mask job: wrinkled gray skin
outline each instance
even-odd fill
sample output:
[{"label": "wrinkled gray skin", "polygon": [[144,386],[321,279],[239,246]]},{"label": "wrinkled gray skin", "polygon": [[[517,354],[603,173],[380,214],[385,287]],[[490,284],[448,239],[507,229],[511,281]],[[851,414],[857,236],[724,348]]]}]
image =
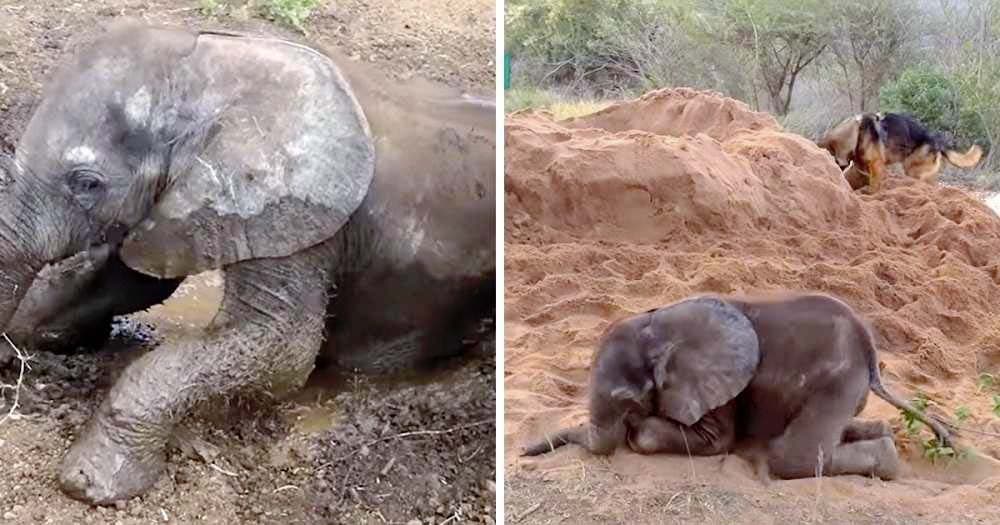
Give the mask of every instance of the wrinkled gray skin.
[{"label": "wrinkled gray skin", "polygon": [[905,402],[885,390],[880,379],[874,342],[869,328],[844,302],[823,294],[787,294],[769,297],[699,296],[628,318],[613,324],[602,339],[593,363],[590,381],[590,423],[563,430],[524,449],[523,456],[543,454],[568,443],[580,444],[595,454],[607,455],[626,443],[634,452],[712,455],[730,452],[739,440],[765,444],[770,473],[780,478],[791,479],[815,476],[821,459],[823,475],[860,474],[892,479],[898,475],[899,459],[886,422],[854,419],[863,410],[869,390],[896,407],[908,411],[933,428],[940,441],[950,446],[948,431],[938,422],[925,418]]},{"label": "wrinkled gray skin", "polygon": [[356,68],[340,70],[326,54],[281,40],[123,25],[111,29],[71,59],[51,81],[16,150],[11,183],[0,197],[0,321],[6,326],[42,266],[109,242],[113,232],[126,232],[116,253],[126,267],[153,277],[172,280],[218,267],[224,270],[225,288],[221,309],[202,337],[164,344],[134,362],[124,371],[64,459],[58,479],[64,491],[81,500],[103,505],[143,493],[160,477],[165,444],[176,423],[198,403],[237,393],[257,391],[279,396],[303,385],[322,346],[328,360],[367,371],[385,371],[460,352],[467,322],[487,315],[494,301],[495,232],[495,105],[444,91],[417,93]]}]

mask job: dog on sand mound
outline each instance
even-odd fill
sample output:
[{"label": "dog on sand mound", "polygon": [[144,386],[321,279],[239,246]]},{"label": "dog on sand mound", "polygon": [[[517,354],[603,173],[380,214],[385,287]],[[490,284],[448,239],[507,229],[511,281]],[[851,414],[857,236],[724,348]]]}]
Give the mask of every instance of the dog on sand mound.
[{"label": "dog on sand mound", "polygon": [[934,182],[941,168],[942,158],[958,168],[971,168],[978,164],[982,156],[982,149],[976,144],[963,153],[957,150],[949,139],[938,133],[930,131],[912,116],[895,113],[864,113],[844,120],[825,134],[817,145],[830,151],[855,189],[863,186],[866,179],[871,192],[876,192],[881,188],[887,166],[899,163],[907,176],[923,181]]}]

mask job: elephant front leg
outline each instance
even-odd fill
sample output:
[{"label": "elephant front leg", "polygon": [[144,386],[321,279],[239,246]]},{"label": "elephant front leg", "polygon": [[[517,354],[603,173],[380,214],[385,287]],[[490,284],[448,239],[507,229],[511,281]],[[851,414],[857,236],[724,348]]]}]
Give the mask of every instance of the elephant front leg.
[{"label": "elephant front leg", "polygon": [[321,342],[329,278],[323,264],[327,257],[323,244],[287,258],[245,261],[227,268],[224,300],[219,313],[201,338],[163,345],[134,362],[123,373],[63,461],[59,483],[70,496],[95,504],[107,504],[146,492],[158,479],[164,464],[166,443],[176,423],[202,401],[243,392],[263,391],[271,394],[300,387],[312,369]]},{"label": "elephant front leg", "polygon": [[729,404],[710,412],[692,426],[686,426],[671,420],[655,416],[645,418],[636,424],[630,425],[628,440],[631,450],[641,454],[666,453],[700,455],[713,455],[722,453],[731,449],[735,440],[735,410]]}]

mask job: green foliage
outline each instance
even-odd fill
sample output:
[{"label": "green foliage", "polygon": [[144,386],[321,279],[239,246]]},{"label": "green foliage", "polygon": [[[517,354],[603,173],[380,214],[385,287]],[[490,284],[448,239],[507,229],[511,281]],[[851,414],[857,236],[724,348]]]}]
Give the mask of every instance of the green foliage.
[{"label": "green foliage", "polygon": [[934,69],[925,67],[916,67],[905,70],[895,81],[884,86],[880,92],[880,110],[889,112],[910,113],[932,130],[946,133],[955,139],[956,145],[963,146],[975,143],[988,148],[989,143],[988,132],[980,112],[963,97],[960,82]]},{"label": "green foliage", "polygon": [[[915,413],[901,409],[901,414],[903,418],[906,430],[909,435],[914,436],[919,432],[920,428],[923,424],[917,417]],[[918,392],[915,397],[911,401],[911,405],[922,415],[929,405],[929,400],[925,394]]]},{"label": "green foliage", "polygon": [[980,392],[984,390],[991,389],[995,388],[998,384],[997,378],[992,374],[983,372],[979,375],[977,379],[977,385]]},{"label": "green foliage", "polygon": [[942,458],[953,459],[962,459],[965,455],[965,451],[958,453],[951,447],[941,446],[936,438],[926,440],[922,444],[924,453],[924,457],[934,462]]},{"label": "green foliage", "polygon": [[925,125],[933,129],[952,131],[958,130],[961,102],[959,92],[954,84],[944,75],[932,69],[919,67],[908,69],[903,72],[896,81],[884,86],[880,92],[880,107],[882,111],[904,113],[910,113],[916,117]]},{"label": "green foliage", "polygon": [[202,15],[207,16],[216,16],[222,13],[226,8],[217,0],[200,0],[199,9]]},{"label": "green foliage", "polygon": [[1000,394],[994,394],[992,397],[992,411],[996,417],[1000,417]]},{"label": "green foliage", "polygon": [[[911,406],[915,409],[916,413],[900,409],[907,434],[916,438],[924,424],[917,419],[917,414],[924,415],[931,402],[924,393],[918,392],[911,401]],[[935,437],[919,441],[923,450],[924,457],[934,462],[942,458],[951,459],[961,459],[967,456],[967,450],[956,450],[952,447],[942,446]],[[956,409],[956,418],[962,421],[971,416],[969,409],[963,406]]]},{"label": "green foliage", "polygon": [[303,33],[307,32],[306,31],[303,24],[310,15],[313,9],[319,5],[320,0],[262,0],[258,6],[261,15],[270,20],[277,21],[287,24]]}]

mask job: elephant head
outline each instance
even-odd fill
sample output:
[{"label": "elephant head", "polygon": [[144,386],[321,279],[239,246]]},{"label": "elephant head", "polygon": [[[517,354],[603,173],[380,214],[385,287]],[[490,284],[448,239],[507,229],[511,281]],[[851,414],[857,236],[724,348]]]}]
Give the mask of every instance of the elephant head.
[{"label": "elephant head", "polygon": [[596,454],[609,454],[626,439],[628,430],[648,415],[666,418],[685,426],[693,425],[707,413],[731,401],[747,387],[755,374],[760,357],[757,335],[749,319],[734,306],[718,298],[705,296],[689,299],[626,319],[613,325],[602,339],[591,369],[590,385],[589,424],[566,429],[551,438],[525,448],[524,455],[537,455],[567,443],[578,443]]},{"label": "elephant head", "polygon": [[10,180],[0,192],[0,325],[6,325],[41,267],[104,243],[117,247],[122,261],[132,269],[159,278],[180,277],[254,258],[285,256],[331,238],[360,204],[374,175],[374,149],[367,121],[349,86],[329,58],[309,48],[276,39],[143,27],[128,23],[113,26],[75,54],[55,73],[5,169]]},{"label": "elephant head", "polygon": [[652,312],[649,326],[650,350],[659,415],[689,426],[694,424],[710,411],[729,402],[745,389],[753,378],[760,360],[759,342],[751,321],[736,307],[720,299],[712,297],[696,297]]}]

